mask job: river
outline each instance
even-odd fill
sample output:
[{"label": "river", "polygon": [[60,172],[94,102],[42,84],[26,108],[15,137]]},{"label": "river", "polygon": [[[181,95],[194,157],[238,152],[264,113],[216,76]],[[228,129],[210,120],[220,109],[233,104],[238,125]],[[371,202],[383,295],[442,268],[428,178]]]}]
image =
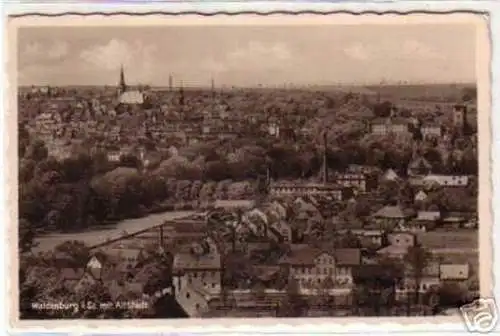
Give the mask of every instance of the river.
[{"label": "river", "polygon": [[56,246],[68,240],[76,240],[81,241],[90,246],[96,245],[109,239],[117,238],[123,235],[124,230],[125,231],[130,234],[138,231],[159,225],[168,220],[172,220],[188,216],[194,214],[194,211],[168,211],[160,213],[152,214],[144,217],[124,220],[118,222],[114,224],[110,224],[109,227],[100,227],[97,229],[93,229],[82,232],[72,233],[56,233],[44,235],[36,238],[37,247],[33,248],[33,252],[42,252],[51,250]]}]

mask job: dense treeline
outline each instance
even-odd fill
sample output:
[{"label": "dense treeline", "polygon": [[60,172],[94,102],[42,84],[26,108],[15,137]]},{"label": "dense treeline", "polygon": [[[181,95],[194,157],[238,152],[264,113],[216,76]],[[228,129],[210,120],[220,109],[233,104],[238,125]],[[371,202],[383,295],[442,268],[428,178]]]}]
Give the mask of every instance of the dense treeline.
[{"label": "dense treeline", "polygon": [[[59,161],[50,156],[44,143],[30,138],[28,132],[20,126],[19,139],[19,207],[21,223],[28,228],[38,230],[80,230],[99,223],[144,215],[149,212],[172,209],[185,209],[198,206],[202,202],[218,199],[235,199],[248,198],[265,191],[266,173],[270,171],[270,177],[276,179],[316,178],[320,174],[323,147],[320,141],[298,141],[291,143],[274,139],[248,139],[242,138],[226,142],[220,141],[181,147],[169,152],[145,167],[135,154],[124,155],[118,163],[109,162],[105,153],[97,152],[90,155],[88,150],[78,150],[69,158]],[[383,137],[357,132],[355,141],[339,142],[337,138],[331,139],[326,153],[328,169],[342,171],[350,164],[370,165],[386,169],[390,168],[402,175],[406,174],[408,165],[416,154],[414,146],[414,135],[400,136],[391,135]],[[456,136],[452,140],[452,148],[439,148],[437,139],[424,140],[418,149],[417,154],[427,159],[432,166],[435,173],[454,174],[477,174],[477,156],[473,145],[468,138]]]}]

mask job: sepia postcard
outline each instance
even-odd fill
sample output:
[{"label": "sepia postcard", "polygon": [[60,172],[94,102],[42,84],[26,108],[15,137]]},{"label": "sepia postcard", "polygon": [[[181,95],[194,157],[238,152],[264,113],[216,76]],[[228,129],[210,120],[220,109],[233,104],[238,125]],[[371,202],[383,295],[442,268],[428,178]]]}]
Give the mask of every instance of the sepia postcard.
[{"label": "sepia postcard", "polygon": [[329,15],[143,16],[26,16],[10,18],[8,25],[8,106],[10,201],[11,321],[16,327],[139,326],[210,326],[381,323],[414,324],[460,323],[464,329],[478,323],[478,308],[482,303],[481,328],[496,323],[492,289],[492,230],[490,166],[490,50],[487,17],[476,14],[409,14],[404,15],[334,14]]}]

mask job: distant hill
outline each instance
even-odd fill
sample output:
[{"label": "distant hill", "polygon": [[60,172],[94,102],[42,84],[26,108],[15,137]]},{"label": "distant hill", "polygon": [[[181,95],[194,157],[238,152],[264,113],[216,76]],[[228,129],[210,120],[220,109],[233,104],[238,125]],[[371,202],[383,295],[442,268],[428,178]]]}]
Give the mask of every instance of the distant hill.
[{"label": "distant hill", "polygon": [[461,100],[465,89],[474,89],[476,84],[422,84],[420,85],[389,85],[367,86],[368,89],[379,94],[386,99],[396,99],[400,98],[420,100],[435,101],[445,100],[448,101],[456,101]]},{"label": "distant hill", "polygon": [[[371,85],[367,86],[347,85],[311,85],[305,86],[295,85],[291,85],[285,88],[273,87],[234,87],[238,91],[315,91],[362,94],[371,96],[380,95],[381,99],[391,100],[394,99],[402,99],[433,101],[455,101],[460,100],[465,89],[475,89],[475,84],[411,84],[403,85]],[[64,87],[65,89],[82,90],[103,90],[107,87],[109,89],[114,87],[101,85],[90,86],[82,86],[73,85]],[[194,87],[185,86],[184,91],[207,91],[211,89],[207,87]],[[152,86],[150,90],[157,91],[168,91],[169,87]],[[20,92],[28,92],[32,88],[28,86],[21,86],[18,88]],[[228,86],[223,88],[218,87],[216,90],[230,90],[234,88]],[[173,90],[179,90],[175,86]]]}]

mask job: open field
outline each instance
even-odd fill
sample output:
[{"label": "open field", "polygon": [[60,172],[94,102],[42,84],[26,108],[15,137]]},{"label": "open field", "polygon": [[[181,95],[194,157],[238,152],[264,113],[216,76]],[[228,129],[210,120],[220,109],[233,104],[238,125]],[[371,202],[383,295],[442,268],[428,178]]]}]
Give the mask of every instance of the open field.
[{"label": "open field", "polygon": [[443,232],[433,231],[419,234],[417,238],[420,243],[424,246],[430,249],[439,249],[443,248],[452,249],[461,249],[465,250],[470,249],[478,249],[479,245],[479,237],[477,231],[457,231]]}]

